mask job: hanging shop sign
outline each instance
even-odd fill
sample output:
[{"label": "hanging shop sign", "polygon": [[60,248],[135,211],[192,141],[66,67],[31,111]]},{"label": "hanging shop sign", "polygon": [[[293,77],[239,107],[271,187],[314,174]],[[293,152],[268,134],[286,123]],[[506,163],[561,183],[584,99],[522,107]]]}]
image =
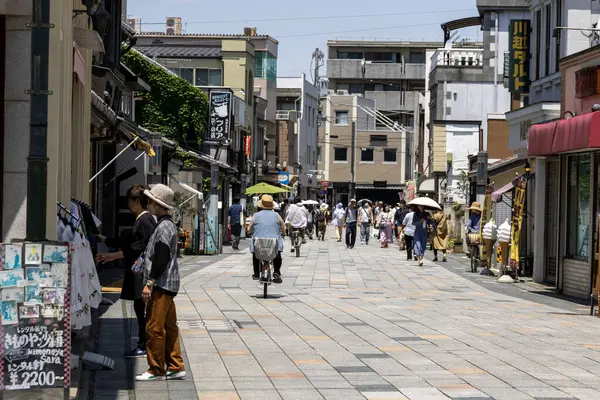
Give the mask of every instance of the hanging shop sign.
[{"label": "hanging shop sign", "polygon": [[70,364],[71,342],[70,324],[71,318],[70,295],[71,285],[70,262],[71,244],[62,242],[46,242],[42,243],[12,243],[0,244],[0,295],[1,301],[0,350],[0,390],[16,390],[54,388],[68,388],[70,384]]},{"label": "hanging shop sign", "polygon": [[231,127],[232,93],[229,91],[210,91],[209,100],[209,138],[212,140],[218,140],[230,138]]},{"label": "hanging shop sign", "polygon": [[530,37],[530,21],[514,19],[510,21],[509,32],[509,57],[510,61],[509,78],[509,91],[512,93],[528,93],[530,84],[529,69]]},{"label": "hanging shop sign", "polygon": [[[483,230],[485,225],[491,220],[492,216],[492,194],[494,190],[494,186],[489,184],[486,188],[483,201],[482,208],[480,223],[480,237],[483,238]],[[482,267],[489,267],[489,261],[491,254],[491,247],[485,245],[480,247],[480,258]]]},{"label": "hanging shop sign", "polygon": [[244,153],[246,157],[250,157],[251,155],[251,136],[245,136],[244,139]]},{"label": "hanging shop sign", "polygon": [[278,182],[285,185],[289,184],[290,179],[290,175],[289,172],[281,171],[279,171],[278,174]]},{"label": "hanging shop sign", "polygon": [[515,188],[511,221],[511,242],[509,264],[513,270],[518,271],[519,267],[519,248],[520,236],[522,228],[523,216],[525,202],[526,186],[527,181],[522,177],[520,177],[515,180]]}]

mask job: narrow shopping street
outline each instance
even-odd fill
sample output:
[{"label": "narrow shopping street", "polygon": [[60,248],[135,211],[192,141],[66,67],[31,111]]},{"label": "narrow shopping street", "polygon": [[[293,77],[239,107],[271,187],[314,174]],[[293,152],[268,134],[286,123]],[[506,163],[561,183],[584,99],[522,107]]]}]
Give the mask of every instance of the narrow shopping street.
[{"label": "narrow shopping street", "polygon": [[[554,299],[562,308],[548,306],[543,295],[537,295],[538,303],[488,290],[485,286],[461,276],[458,255],[443,267],[427,260],[423,268],[405,260],[405,253],[394,248],[380,249],[376,242],[350,250],[330,237],[326,242],[311,241],[303,247],[301,258],[292,257],[287,246],[284,256],[283,284],[271,289],[269,299],[262,299],[262,289],[250,279],[251,265],[248,250],[216,259],[198,258],[196,271],[184,258],[186,274],[182,281],[183,289],[176,298],[180,330],[189,374],[186,380],[142,383],[124,382],[145,369],[145,360],[137,360],[132,371],[96,372],[94,398],[103,399],[139,398],[144,399],[192,399],[405,399],[418,400],[441,399],[600,399],[597,383],[600,375],[600,345],[597,339],[600,320],[589,316],[589,307]],[[121,331],[99,335],[123,336]],[[115,312],[126,310],[117,302]],[[485,278],[489,287],[495,279]]]}]

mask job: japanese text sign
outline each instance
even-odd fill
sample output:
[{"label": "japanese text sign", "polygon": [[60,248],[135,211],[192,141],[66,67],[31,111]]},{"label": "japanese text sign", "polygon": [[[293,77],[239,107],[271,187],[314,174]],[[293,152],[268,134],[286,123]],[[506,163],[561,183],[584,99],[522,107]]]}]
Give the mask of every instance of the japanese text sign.
[{"label": "japanese text sign", "polygon": [[511,20],[509,28],[509,72],[508,76],[509,82],[509,91],[512,93],[529,93],[530,76],[529,78],[530,40],[530,20]]},{"label": "japanese text sign", "polygon": [[229,91],[211,91],[209,98],[209,123],[208,127],[209,131],[209,139],[214,140],[227,139],[230,135],[231,125],[232,93]]}]

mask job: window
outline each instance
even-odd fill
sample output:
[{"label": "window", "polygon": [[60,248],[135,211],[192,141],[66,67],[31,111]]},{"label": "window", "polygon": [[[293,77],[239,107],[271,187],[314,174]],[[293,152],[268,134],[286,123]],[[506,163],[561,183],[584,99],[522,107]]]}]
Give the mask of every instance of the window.
[{"label": "window", "polygon": [[363,58],[363,54],[359,52],[338,52],[337,54],[337,58],[340,59],[361,59]]},{"label": "window", "polygon": [[590,177],[591,167],[591,158],[590,154],[583,154],[569,157],[567,165],[568,171],[568,192],[567,223],[567,256],[576,259],[586,260],[589,259],[590,225],[590,211],[591,181]]},{"label": "window", "polygon": [[551,5],[549,4],[545,7],[546,19],[545,45],[545,76],[548,76],[550,73],[550,62],[551,34],[552,30],[551,15]]},{"label": "window", "polygon": [[197,68],[195,72],[196,72],[195,81],[197,86],[222,86],[222,71],[219,69],[205,69]]},{"label": "window", "polygon": [[384,149],[383,160],[384,163],[397,163],[397,149]]},{"label": "window", "polygon": [[180,74],[179,76],[184,79],[191,84],[193,84],[194,80],[194,69],[192,68],[181,68],[180,70]]},{"label": "window", "polygon": [[348,160],[348,150],[346,147],[342,148],[336,147],[338,148],[334,148],[334,162],[347,162]]},{"label": "window", "polygon": [[[561,56],[560,46],[561,42],[561,31],[557,29],[556,33],[555,44],[555,72],[558,72],[560,70],[559,63]],[[556,0],[556,22],[555,26],[559,28],[562,24],[562,0]]]},{"label": "window", "polygon": [[412,51],[410,52],[409,61],[411,63],[422,63],[422,64],[426,63],[426,61],[425,52],[418,52]]},{"label": "window", "polygon": [[373,146],[387,146],[387,135],[370,135],[370,145]]},{"label": "window", "polygon": [[536,13],[536,56],[535,54],[536,60],[536,74],[535,78],[536,80],[541,78],[541,67],[540,63],[541,59],[540,55],[541,49],[541,10],[537,10]]},{"label": "window", "polygon": [[363,89],[361,84],[350,84],[340,83],[342,84],[338,84],[337,89],[340,90],[346,90],[351,94],[361,94]]},{"label": "window", "polygon": [[374,161],[374,149],[370,148],[362,148],[361,151],[361,163],[373,163]]},{"label": "window", "polygon": [[334,124],[337,125],[347,126],[349,123],[349,112],[347,111],[335,111],[335,120]]},{"label": "window", "polygon": [[317,153],[317,162],[321,163],[322,161],[321,157],[322,153],[322,147],[318,146],[320,147],[317,147],[317,151],[316,155]]},{"label": "window", "polygon": [[274,82],[276,81],[277,73],[277,58],[265,51],[255,51],[255,77],[265,79]]},{"label": "window", "polygon": [[246,86],[246,103],[250,106],[254,105],[253,104],[254,96],[254,77],[252,71],[249,71]]}]

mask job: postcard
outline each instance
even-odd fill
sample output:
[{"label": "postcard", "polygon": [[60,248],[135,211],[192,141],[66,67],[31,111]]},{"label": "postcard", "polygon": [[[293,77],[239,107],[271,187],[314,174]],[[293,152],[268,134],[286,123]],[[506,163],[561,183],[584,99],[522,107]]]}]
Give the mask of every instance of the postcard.
[{"label": "postcard", "polygon": [[60,322],[64,317],[64,307],[59,305],[47,304],[43,304],[42,307],[41,311],[42,317],[47,318],[55,318],[59,320]]},{"label": "postcard", "polygon": [[44,247],[43,262],[62,263],[66,263],[68,255],[68,246],[60,245],[50,245],[46,244]]},{"label": "postcard", "polygon": [[23,287],[25,282],[24,279],[23,269],[17,269],[15,270],[10,270],[0,271],[0,287],[4,288],[7,287]]},{"label": "postcard", "polygon": [[22,245],[5,245],[4,257],[5,261],[5,270],[13,269],[17,269],[22,268]]},{"label": "postcard", "polygon": [[50,269],[50,265],[42,264],[44,265],[32,267],[28,266],[25,269],[25,274],[27,282],[34,282],[39,284],[43,283],[44,279],[49,278]]},{"label": "postcard", "polygon": [[9,301],[2,301],[1,305],[2,319],[2,325],[8,325],[17,324],[19,321],[17,311],[17,302],[13,300]]},{"label": "postcard", "polygon": [[37,305],[24,305],[19,307],[19,312],[20,318],[39,318],[39,306]]},{"label": "postcard", "polygon": [[47,304],[64,305],[65,294],[66,290],[62,289],[43,289],[40,291],[41,295],[42,303]]},{"label": "postcard", "polygon": [[25,264],[38,265],[42,263],[42,244],[38,243],[25,243]]},{"label": "postcard", "polygon": [[45,286],[59,288],[61,287],[65,289],[68,285],[69,279],[69,265],[66,263],[57,263],[52,265],[49,276],[50,276],[52,280],[50,284]]},{"label": "postcard", "polygon": [[1,297],[2,301],[15,301],[19,303],[23,303],[24,301],[24,290],[21,286],[21,288],[18,287],[10,288],[11,287],[2,289],[1,293]]},{"label": "postcard", "polygon": [[25,304],[40,304],[42,303],[41,299],[40,286],[36,284],[30,284],[26,286],[25,287]]}]

